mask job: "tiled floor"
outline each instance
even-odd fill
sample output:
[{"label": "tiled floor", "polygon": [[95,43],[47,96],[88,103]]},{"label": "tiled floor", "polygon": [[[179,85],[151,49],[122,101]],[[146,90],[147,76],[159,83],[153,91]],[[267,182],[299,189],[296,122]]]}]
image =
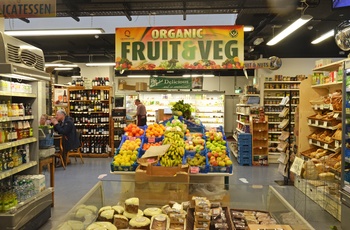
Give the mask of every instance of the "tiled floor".
[{"label": "tiled floor", "polygon": [[[271,185],[283,195],[296,210],[317,230],[330,229],[330,226],[336,226],[340,229],[340,223],[329,214],[309,199],[293,186],[279,186],[273,181],[278,180],[282,180],[282,176],[278,173],[276,164],[271,164],[267,167],[251,166],[240,166],[234,161],[234,167],[233,174],[229,179],[229,184],[233,187],[231,196],[243,205],[254,207],[258,207],[258,204],[254,205],[254,199],[263,200],[267,197],[265,193],[259,194],[251,194],[245,191],[248,188],[256,188],[260,186],[266,186]],[[84,158],[85,164],[83,164],[78,160],[77,162],[73,161],[64,171],[63,168],[57,168],[55,174],[55,206],[52,210],[52,218],[39,230],[45,230],[54,229],[60,223],[67,212],[95,185],[99,181],[98,176],[102,174],[109,174],[110,170],[109,165],[112,158]],[[117,181],[119,176],[117,175],[112,175]],[[48,172],[44,171],[45,175],[49,177]]]}]

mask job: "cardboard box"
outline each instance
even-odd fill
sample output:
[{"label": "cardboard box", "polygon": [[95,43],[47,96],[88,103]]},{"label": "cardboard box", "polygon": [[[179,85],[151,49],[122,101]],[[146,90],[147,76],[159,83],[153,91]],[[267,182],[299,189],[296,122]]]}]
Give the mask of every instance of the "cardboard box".
[{"label": "cardboard box", "polygon": [[149,166],[143,166],[139,165],[135,172],[135,196],[140,198],[145,203],[149,205],[162,205],[166,204],[170,201],[175,201],[180,202],[187,201],[189,196],[189,166],[181,167],[168,167],[148,165]]},{"label": "cardboard box", "polygon": [[157,123],[161,121],[164,121],[169,119],[174,115],[170,114],[166,114],[164,110],[165,109],[159,109],[155,111],[156,115],[156,121]]},{"label": "cardboard box", "polygon": [[147,91],[147,83],[143,82],[136,82],[136,87],[135,85],[136,91]]},{"label": "cardboard box", "polygon": [[127,85],[126,83],[119,83],[118,88],[120,90],[135,90],[135,86],[131,85]]}]

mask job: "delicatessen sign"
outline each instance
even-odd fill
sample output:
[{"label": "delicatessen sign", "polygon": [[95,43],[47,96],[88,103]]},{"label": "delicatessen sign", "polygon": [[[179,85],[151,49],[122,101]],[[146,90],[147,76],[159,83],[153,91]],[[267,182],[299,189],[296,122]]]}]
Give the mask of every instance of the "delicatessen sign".
[{"label": "delicatessen sign", "polygon": [[159,77],[155,77],[151,76],[150,79],[149,84],[149,88],[152,89],[202,89],[203,81],[203,77],[199,77],[179,78]]},{"label": "delicatessen sign", "polygon": [[0,4],[0,17],[11,18],[25,18],[46,17],[55,17],[56,15],[56,0],[2,0]]},{"label": "delicatessen sign", "polygon": [[239,69],[243,68],[244,52],[244,35],[243,26],[236,25],[234,26],[195,26],[163,27],[147,27],[125,28],[117,28],[115,37],[116,61],[116,70],[156,70],[179,69]]}]

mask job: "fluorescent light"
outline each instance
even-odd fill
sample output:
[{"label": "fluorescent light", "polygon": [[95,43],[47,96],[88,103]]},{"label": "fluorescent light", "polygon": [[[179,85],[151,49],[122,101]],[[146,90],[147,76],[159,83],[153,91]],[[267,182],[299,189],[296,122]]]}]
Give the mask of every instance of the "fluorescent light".
[{"label": "fluorescent light", "polygon": [[127,75],[127,77],[132,78],[148,78],[151,76],[149,75]]},{"label": "fluorescent light", "polygon": [[50,36],[56,35],[54,36],[61,35],[82,35],[95,34],[99,34],[104,33],[104,30],[100,28],[88,28],[86,29],[56,29],[48,30],[50,29],[36,30],[10,30],[3,32],[6,34],[10,36]]},{"label": "fluorescent light", "polygon": [[71,70],[74,68],[72,67],[56,67],[58,68],[54,68],[54,70]]},{"label": "fluorescent light", "polygon": [[322,35],[316,39],[311,42],[311,44],[317,44],[330,37],[334,36],[334,32],[335,34],[334,30],[332,30]]},{"label": "fluorescent light", "polygon": [[15,79],[19,79],[31,81],[36,81],[37,79],[23,75],[19,74],[0,74],[1,76]]},{"label": "fluorescent light", "polygon": [[276,44],[280,41],[282,40],[290,34],[312,19],[312,16],[308,15],[303,15],[297,20],[281,32],[267,43],[267,45],[272,46]]},{"label": "fluorescent light", "polygon": [[117,64],[113,62],[106,62],[104,63],[86,63],[86,66],[90,67],[95,66],[114,66]]},{"label": "fluorescent light", "polygon": [[254,27],[252,26],[244,26],[244,32],[250,32],[254,30]]},{"label": "fluorescent light", "polygon": [[185,74],[181,76],[185,78],[194,77],[213,77],[216,75],[210,74]]}]

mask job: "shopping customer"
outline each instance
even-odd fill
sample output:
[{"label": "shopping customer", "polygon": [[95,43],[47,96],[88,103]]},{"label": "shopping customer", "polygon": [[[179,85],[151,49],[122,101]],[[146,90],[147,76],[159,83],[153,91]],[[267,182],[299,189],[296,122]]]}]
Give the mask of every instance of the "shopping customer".
[{"label": "shopping customer", "polygon": [[51,121],[48,115],[46,114],[42,114],[40,118],[39,124],[40,126],[44,126],[51,125]]},{"label": "shopping customer", "polygon": [[146,112],[146,107],[141,103],[142,102],[138,99],[135,100],[135,105],[137,106],[137,110],[136,115],[133,116],[136,117],[137,117],[137,126],[142,126],[146,125],[147,121]]},{"label": "shopping customer", "polygon": [[56,117],[51,119],[51,122],[54,127],[54,129],[58,134],[62,135],[62,139],[63,151],[62,156],[65,163],[66,161],[66,156],[68,151],[78,148],[80,145],[80,141],[77,134],[75,125],[74,124],[73,118],[69,117],[64,110],[58,110],[56,113]]}]

